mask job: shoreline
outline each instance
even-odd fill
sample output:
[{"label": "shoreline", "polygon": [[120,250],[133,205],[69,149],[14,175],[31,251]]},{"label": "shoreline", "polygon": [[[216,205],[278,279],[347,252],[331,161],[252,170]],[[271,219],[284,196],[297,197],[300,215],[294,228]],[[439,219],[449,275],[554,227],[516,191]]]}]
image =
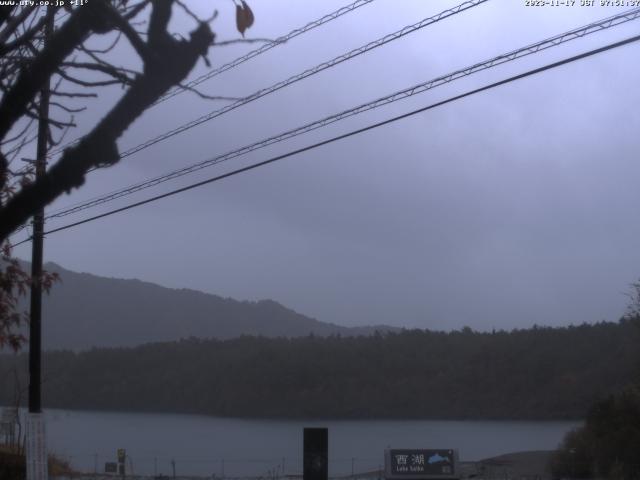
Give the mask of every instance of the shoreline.
[{"label": "shoreline", "polygon": [[[550,480],[552,477],[548,467],[549,461],[554,451],[541,450],[508,453],[476,461],[460,461],[460,480]],[[131,480],[168,480],[172,478],[180,480],[303,480],[303,474],[284,474],[286,475],[240,476],[201,476],[137,475],[128,475],[124,478]],[[374,470],[350,475],[329,476],[329,480],[384,480],[384,470]],[[52,480],[113,480],[114,476],[106,474],[80,473],[52,476]]]},{"label": "shoreline", "polygon": [[[403,421],[458,422],[518,422],[529,423],[584,422],[585,418],[561,417],[441,417],[422,416],[418,417],[402,416],[377,416],[373,417],[361,416],[320,416],[316,417],[310,416],[262,416],[258,415],[228,416],[197,412],[155,410],[151,409],[145,410],[105,409],[86,407],[49,407],[43,406],[43,413],[50,412],[73,412],[107,414],[156,415],[165,415],[199,417],[214,419],[239,421],[280,422],[366,422],[378,421],[383,422]],[[7,408],[13,408],[13,406],[0,403],[0,409]],[[26,411],[28,407],[19,407],[22,412]]]}]

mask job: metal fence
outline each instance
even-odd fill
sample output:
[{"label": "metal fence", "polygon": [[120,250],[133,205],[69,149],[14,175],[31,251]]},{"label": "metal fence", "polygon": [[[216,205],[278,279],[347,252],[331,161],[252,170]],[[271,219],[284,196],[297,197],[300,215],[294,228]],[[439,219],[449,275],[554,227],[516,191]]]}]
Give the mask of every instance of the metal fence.
[{"label": "metal fence", "polygon": [[[302,478],[302,457],[258,458],[211,458],[131,455],[127,453],[125,464],[125,470],[128,478],[142,477],[183,478],[197,477],[218,480],[282,480]],[[338,479],[350,478],[380,480],[384,477],[383,473],[384,457],[374,458],[350,457],[329,458],[329,474],[331,478]],[[111,455],[92,454],[56,455],[61,460],[68,463],[74,469],[94,478],[105,473],[105,464],[116,462],[115,453]]]}]

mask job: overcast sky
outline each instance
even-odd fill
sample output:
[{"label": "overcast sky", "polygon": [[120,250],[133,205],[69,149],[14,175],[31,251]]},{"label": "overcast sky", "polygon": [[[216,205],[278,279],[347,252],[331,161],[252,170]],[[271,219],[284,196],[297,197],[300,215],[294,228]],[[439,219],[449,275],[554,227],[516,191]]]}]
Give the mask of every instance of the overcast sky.
[{"label": "overcast sky", "polygon": [[[640,133],[640,45],[634,44],[470,97],[366,133],[186,193],[49,236],[45,243],[45,258],[73,270],[120,278],[137,278],[176,288],[190,288],[238,299],[273,299],[306,315],[344,325],[384,324],[446,330],[468,326],[480,330],[616,320],[624,313],[630,283],[640,277],[639,161]],[[493,0],[274,93],[126,159],[113,168],[91,174],[85,186],[51,205],[51,211],[210,157],[627,9],[597,7],[529,7],[524,0]],[[241,97],[459,3],[455,1],[376,0],[370,4],[295,39],[201,85],[203,93]],[[226,163],[77,215],[50,222],[53,228],[433,103],[458,93],[639,33],[640,21],[634,21],[470,77]],[[249,0],[257,21],[247,37],[276,38],[348,3],[344,1]],[[184,93],[148,111],[120,141],[121,151],[226,104]],[[214,24],[219,40],[236,39],[232,2],[219,2],[220,15]],[[115,89],[104,92],[80,120],[87,129],[122,92]],[[210,59],[214,68],[257,45],[212,48]],[[193,25],[176,15],[174,29],[184,32]],[[203,14],[210,14],[211,1],[194,2]],[[131,62],[133,57],[122,48],[118,61]],[[29,247],[16,248],[17,256],[29,258]],[[208,71],[201,63],[190,79]]]}]

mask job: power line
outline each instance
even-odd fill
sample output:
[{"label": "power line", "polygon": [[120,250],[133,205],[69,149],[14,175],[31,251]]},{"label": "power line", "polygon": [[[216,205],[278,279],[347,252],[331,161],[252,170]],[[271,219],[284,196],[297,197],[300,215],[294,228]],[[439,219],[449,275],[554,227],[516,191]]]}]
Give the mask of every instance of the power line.
[{"label": "power line", "polygon": [[410,87],[378,99],[267,138],[206,160],[118,190],[102,196],[71,206],[48,215],[47,219],[63,217],[137,192],[202,169],[246,154],[323,127],[370,110],[416,95],[466,76],[521,58],[604,29],[610,28],[635,19],[640,18],[640,8],[638,8],[589,24],[472,65]]},{"label": "power line", "polygon": [[408,26],[352,50],[281,81],[259,90],[226,106],[222,107],[147,141],[129,149],[120,154],[120,158],[125,158],[151,146],[227,113],[239,107],[254,101],[328,69],[336,66],[386,44],[447,18],[477,6],[489,0],[467,0],[465,2]]},{"label": "power line", "polygon": [[[293,30],[269,43],[263,45],[227,63],[200,76],[186,84],[186,88],[178,87],[167,93],[158,99],[152,106],[152,107],[169,99],[214,77],[240,65],[245,62],[276,47],[281,45],[298,36],[308,32],[372,2],[375,0],[356,0],[356,1],[330,13],[299,28]],[[77,139],[49,153],[49,157],[56,155],[72,145],[78,143],[81,139]]]},{"label": "power line", "polygon": [[247,103],[253,101],[328,68],[355,57],[384,44],[456,14],[485,2],[489,0],[469,0],[457,6],[443,11],[436,15],[424,19],[412,25],[407,26],[393,33],[387,35],[367,44],[314,67],[294,76],[265,88],[220,109],[212,111],[208,114],[136,146],[120,154],[120,159],[131,155],[150,146],[224,114]]},{"label": "power line", "polygon": [[[343,15],[351,12],[360,7],[370,3],[374,0],[357,0],[351,4],[341,8],[314,21],[307,24],[301,28],[295,29],[283,36],[279,37],[273,41],[247,53],[193,80],[186,85],[189,89],[196,86],[259,55],[317,27],[336,19]],[[169,92],[159,99],[154,105],[187,91],[185,88],[177,87],[173,91]]]},{"label": "power line", "polygon": [[[415,115],[453,102],[509,83],[556,68],[603,52],[639,41],[640,34],[629,38],[542,66],[466,92],[409,112],[401,115],[396,116],[338,136],[300,148],[236,170],[223,174],[159,195],[73,223],[47,231],[45,234],[52,234],[143,205],[205,185],[276,162],[280,160],[330,144]],[[29,238],[12,246],[17,246],[30,240]]]},{"label": "power line", "polygon": [[[227,113],[235,109],[318,73],[376,48],[427,26],[488,1],[489,0],[469,0],[457,6],[443,11],[436,15],[427,18],[415,24],[407,26],[395,32],[332,59],[270,86],[257,91],[222,108],[213,111],[145,142],[129,149],[121,154],[119,158],[125,158],[153,145]],[[56,153],[62,151],[59,149]]]},{"label": "power line", "polygon": [[238,108],[328,69],[338,65],[386,44],[447,18],[477,6],[489,0],[468,0],[458,5],[445,10],[433,16],[424,19],[414,24],[406,26],[399,30],[324,62],[295,75],[252,93],[221,108],[217,109],[133,147],[120,154],[120,159],[130,156],[149,147],[225,114]]}]

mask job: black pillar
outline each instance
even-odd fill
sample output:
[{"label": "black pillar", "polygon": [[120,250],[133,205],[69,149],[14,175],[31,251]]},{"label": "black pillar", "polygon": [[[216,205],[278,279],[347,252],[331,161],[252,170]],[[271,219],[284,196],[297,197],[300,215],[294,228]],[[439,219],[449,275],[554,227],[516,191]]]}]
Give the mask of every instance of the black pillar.
[{"label": "black pillar", "polygon": [[304,428],[303,435],[303,450],[304,454],[303,461],[303,480],[328,480],[328,428]]}]

